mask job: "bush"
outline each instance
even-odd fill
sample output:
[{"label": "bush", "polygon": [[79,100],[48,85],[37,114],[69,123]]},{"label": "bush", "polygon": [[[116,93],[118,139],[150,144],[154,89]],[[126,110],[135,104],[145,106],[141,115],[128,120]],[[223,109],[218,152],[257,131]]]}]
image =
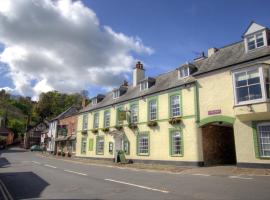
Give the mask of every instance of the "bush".
[{"label": "bush", "polygon": [[150,127],[154,127],[158,125],[157,121],[150,121],[146,124]]},{"label": "bush", "polygon": [[131,129],[137,129],[138,128],[137,124],[133,123],[131,123],[127,126]]},{"label": "bush", "polygon": [[176,118],[171,118],[169,119],[169,123],[172,124],[172,125],[181,123],[182,119],[181,117],[174,117]]},{"label": "bush", "polygon": [[96,134],[94,133],[98,133],[98,129],[94,129],[93,128],[92,133]]}]

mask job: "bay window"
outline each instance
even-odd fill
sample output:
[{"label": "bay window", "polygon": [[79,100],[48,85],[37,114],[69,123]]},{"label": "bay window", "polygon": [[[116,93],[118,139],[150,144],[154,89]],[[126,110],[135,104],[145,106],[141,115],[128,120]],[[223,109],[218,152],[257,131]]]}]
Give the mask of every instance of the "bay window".
[{"label": "bay window", "polygon": [[233,73],[234,84],[235,100],[236,105],[242,104],[246,104],[260,102],[269,98],[269,69],[267,68],[268,69],[261,67],[252,67],[254,68],[249,68],[239,71]]}]

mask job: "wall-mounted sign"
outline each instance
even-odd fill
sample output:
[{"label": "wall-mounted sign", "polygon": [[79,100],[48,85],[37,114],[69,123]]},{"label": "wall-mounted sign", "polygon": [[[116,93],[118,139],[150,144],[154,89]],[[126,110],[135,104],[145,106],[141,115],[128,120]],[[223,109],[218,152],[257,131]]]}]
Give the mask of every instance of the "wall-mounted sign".
[{"label": "wall-mounted sign", "polygon": [[212,110],[208,111],[208,115],[214,115],[221,114],[221,109],[215,109],[217,110]]}]

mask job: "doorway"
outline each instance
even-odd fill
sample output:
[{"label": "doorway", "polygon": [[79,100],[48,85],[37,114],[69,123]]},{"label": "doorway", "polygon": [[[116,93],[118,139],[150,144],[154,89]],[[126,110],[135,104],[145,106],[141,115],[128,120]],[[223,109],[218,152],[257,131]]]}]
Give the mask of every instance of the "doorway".
[{"label": "doorway", "polygon": [[202,127],[203,149],[203,153],[204,165],[208,166],[215,165],[232,165],[236,164],[235,142],[234,141],[234,133],[232,125],[224,124],[221,122],[217,123],[215,123],[206,125]]},{"label": "doorway", "polygon": [[114,157],[116,163],[118,159],[118,152],[122,150],[123,150],[123,134],[118,134],[114,136],[114,142],[115,146],[114,151]]}]

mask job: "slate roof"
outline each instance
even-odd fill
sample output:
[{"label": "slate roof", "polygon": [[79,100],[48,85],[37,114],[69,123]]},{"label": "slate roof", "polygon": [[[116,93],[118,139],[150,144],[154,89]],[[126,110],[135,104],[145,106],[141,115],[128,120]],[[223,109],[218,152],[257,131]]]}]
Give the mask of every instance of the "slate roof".
[{"label": "slate roof", "polygon": [[260,57],[269,56],[270,54],[270,46],[263,47],[246,53],[245,48],[244,41],[241,41],[224,47],[219,49],[218,50],[217,52],[208,58],[195,62],[194,63],[198,70],[197,72],[192,75],[194,76],[212,71],[220,69],[245,62],[260,58]]},{"label": "slate roof", "polygon": [[51,120],[52,121],[61,119],[69,117],[75,115],[79,112],[80,108],[81,107],[76,106],[72,106],[70,107],[66,110],[60,114],[56,117]]},{"label": "slate roof", "polygon": [[113,93],[112,91],[107,93],[102,101],[95,105],[90,104],[81,110],[80,113],[91,111],[106,107],[112,105],[119,104],[123,102],[134,100],[145,96],[171,89],[181,86],[185,84],[194,82],[196,80],[192,77],[188,77],[183,79],[178,79],[178,70],[174,70],[167,73],[162,74],[156,77],[155,78],[155,84],[151,87],[148,89],[144,91],[140,91],[140,87],[139,85],[135,86],[137,87],[129,86],[125,94],[116,99],[113,99]]}]

